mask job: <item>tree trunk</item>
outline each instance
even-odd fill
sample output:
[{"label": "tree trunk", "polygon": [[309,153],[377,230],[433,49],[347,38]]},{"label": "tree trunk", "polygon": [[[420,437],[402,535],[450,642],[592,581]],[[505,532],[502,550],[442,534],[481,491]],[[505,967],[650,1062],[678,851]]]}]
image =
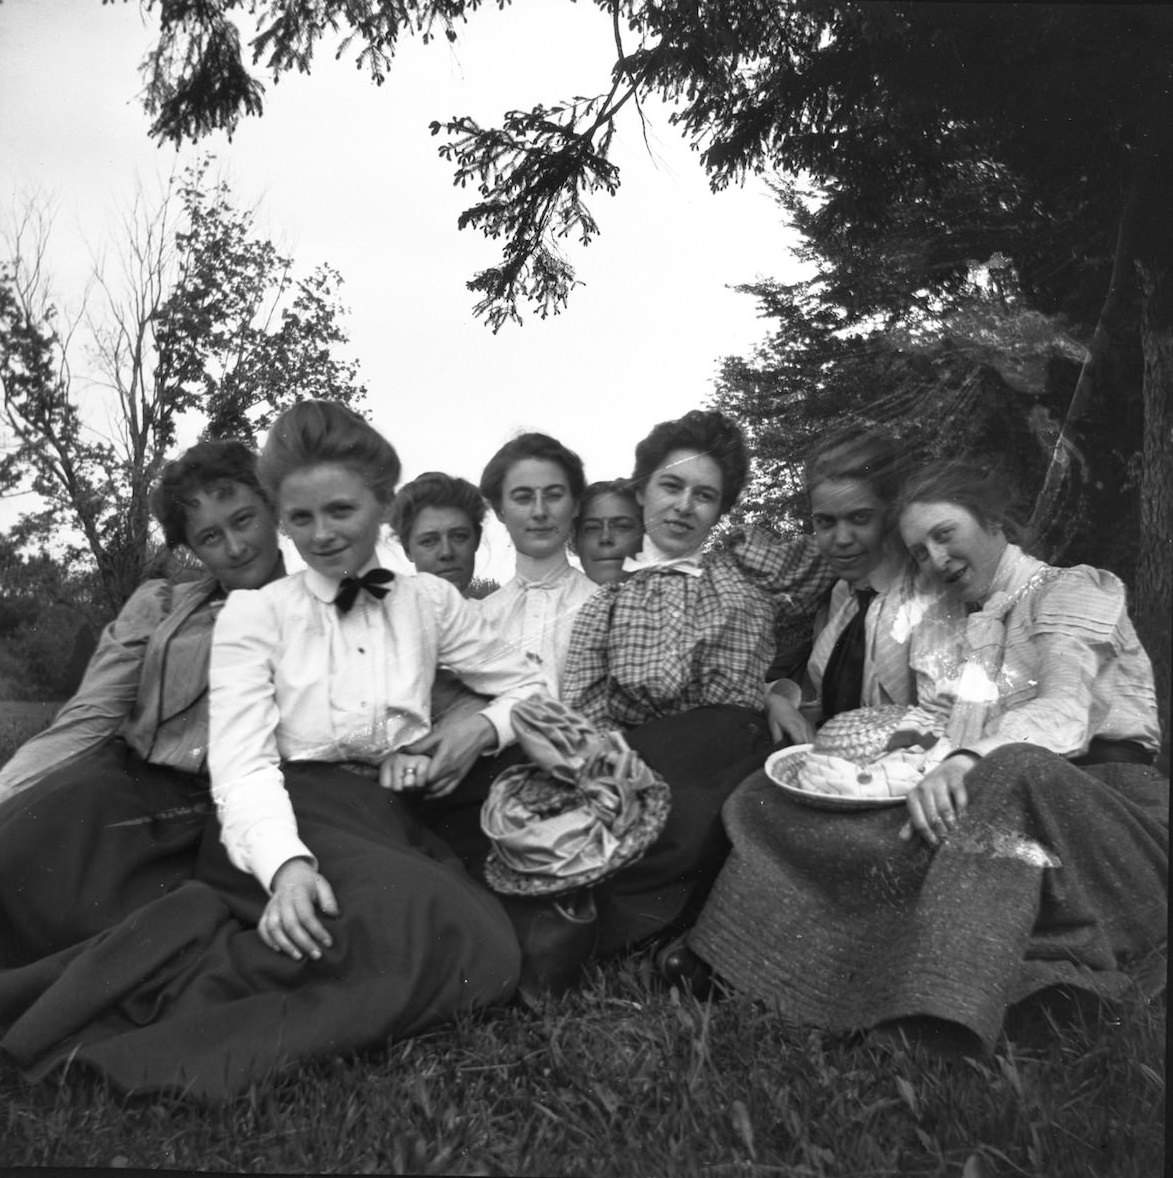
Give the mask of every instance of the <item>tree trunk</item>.
[{"label": "tree trunk", "polygon": [[1170,668],[1173,657],[1170,611],[1173,606],[1173,270],[1155,263],[1138,263],[1142,296],[1142,338],[1145,358],[1144,375],[1145,420],[1141,485],[1141,539],[1136,589],[1136,620],[1138,632],[1153,662],[1163,733],[1162,753],[1167,767],[1169,751]]},{"label": "tree trunk", "polygon": [[1173,91],[1167,88],[1154,105],[1153,133],[1149,141],[1139,187],[1135,267],[1141,298],[1141,334],[1144,359],[1143,393],[1145,412],[1141,482],[1141,539],[1136,589],[1136,619],[1138,632],[1153,662],[1162,728],[1162,763],[1168,773],[1170,740],[1171,609],[1173,605],[1173,227],[1169,214],[1169,195],[1173,188]]},{"label": "tree trunk", "polygon": [[1104,402],[1111,402],[1114,391],[1110,372],[1117,367],[1112,358],[1117,347],[1116,338],[1135,330],[1135,323],[1127,324],[1127,295],[1136,277],[1132,267],[1136,212],[1136,189],[1125,203],[1118,229],[1114,263],[1105,298],[1074,390],[1051,454],[1043,485],[1036,499],[1029,523],[1035,553],[1050,563],[1061,565],[1084,521],[1090,489],[1101,482],[1095,469],[1096,455],[1087,453],[1085,439],[1094,450],[1097,438],[1088,436],[1087,420],[1103,414]]}]

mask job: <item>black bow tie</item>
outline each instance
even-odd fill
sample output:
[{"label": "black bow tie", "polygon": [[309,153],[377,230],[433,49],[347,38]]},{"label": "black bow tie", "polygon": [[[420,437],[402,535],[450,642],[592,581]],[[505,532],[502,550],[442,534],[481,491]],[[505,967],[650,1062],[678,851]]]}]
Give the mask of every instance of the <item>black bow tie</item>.
[{"label": "black bow tie", "polygon": [[340,613],[345,614],[353,607],[360,591],[364,589],[375,597],[382,599],[389,591],[388,586],[394,579],[394,572],[381,568],[375,568],[370,570],[360,578],[347,577],[342,580],[339,590],[333,602],[337,607]]}]

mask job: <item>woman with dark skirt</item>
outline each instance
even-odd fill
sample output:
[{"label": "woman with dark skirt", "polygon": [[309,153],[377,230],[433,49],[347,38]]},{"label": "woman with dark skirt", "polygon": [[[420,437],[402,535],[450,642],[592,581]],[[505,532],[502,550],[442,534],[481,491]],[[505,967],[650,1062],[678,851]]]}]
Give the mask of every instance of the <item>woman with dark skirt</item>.
[{"label": "woman with dark skirt", "polygon": [[[262,454],[259,471],[281,521],[309,567],[263,589],[232,594],[216,624],[210,671],[210,769],[216,814],[205,830],[193,879],[41,969],[0,973],[0,1048],[35,1078],[68,1063],[99,1070],[120,1090],[181,1090],[204,1099],[231,1096],[305,1058],[377,1048],[463,1012],[506,1001],[517,983],[519,956],[511,926],[499,902],[468,875],[447,845],[421,827],[400,803],[400,792],[444,793],[477,765],[480,755],[512,740],[512,704],[540,689],[540,683],[517,656],[503,652],[473,606],[440,577],[396,577],[375,565],[375,550],[400,467],[392,446],[351,410],[334,402],[302,401],[276,419]],[[431,679],[441,661],[490,700],[482,711],[453,725],[429,755],[405,749],[429,729]]]},{"label": "woman with dark skirt", "polygon": [[241,442],[201,441],[165,467],[150,500],[169,549],[184,545],[204,564],[204,576],[190,582],[151,579],[138,588],[101,637],[79,689],[47,729],[24,744],[0,770],[0,967],[20,966],[89,938],[191,877],[199,841],[211,809],[206,763],[208,743],[208,664],[214,622],[230,591],[255,589],[284,574],[273,511],[256,475],[256,455]]},{"label": "woman with dark skirt", "polygon": [[974,1052],[991,1047],[1018,1003],[1056,990],[1110,1000],[1133,990],[1164,955],[1167,934],[1168,780],[1152,766],[1160,740],[1151,667],[1127,614],[1125,588],[1114,575],[1085,565],[1061,570],[1034,559],[1016,544],[1005,479],[972,463],[932,465],[909,482],[898,508],[899,531],[930,593],[908,643],[920,706],[939,716],[948,754],[914,786],[903,804],[839,813],[802,803],[759,773],[749,779],[724,810],[734,849],[688,942],[734,988],[771,1000],[784,1018],[837,1031],[871,1030],[952,1051]]},{"label": "woman with dark skirt", "polygon": [[645,537],[641,554],[627,562],[628,578],[603,586],[578,611],[562,686],[563,700],[598,727],[621,730],[629,743],[671,786],[671,807],[665,828],[643,857],[594,890],[599,922],[596,953],[609,954],[690,923],[729,849],[720,820],[720,806],[739,781],[761,764],[772,746],[764,711],[765,673],[773,658],[776,623],[780,613],[800,632],[809,631],[818,603],[835,577],[808,536],[784,542],[760,530],[737,536],[721,549],[704,551],[713,528],[737,500],[749,468],[740,430],[718,411],[694,411],[677,420],[661,423],[637,446],[632,480],[643,512]]}]

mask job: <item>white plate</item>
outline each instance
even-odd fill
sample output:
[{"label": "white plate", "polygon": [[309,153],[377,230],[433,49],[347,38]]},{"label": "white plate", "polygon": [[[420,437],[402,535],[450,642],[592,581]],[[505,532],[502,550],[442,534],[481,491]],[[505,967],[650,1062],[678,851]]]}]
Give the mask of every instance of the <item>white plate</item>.
[{"label": "white plate", "polygon": [[835,810],[863,810],[887,807],[905,804],[905,797],[856,797],[803,790],[786,783],[780,770],[788,759],[800,753],[805,753],[812,748],[812,744],[801,744],[788,747],[771,754],[765,762],[764,769],[769,778],[793,800],[812,807]]}]

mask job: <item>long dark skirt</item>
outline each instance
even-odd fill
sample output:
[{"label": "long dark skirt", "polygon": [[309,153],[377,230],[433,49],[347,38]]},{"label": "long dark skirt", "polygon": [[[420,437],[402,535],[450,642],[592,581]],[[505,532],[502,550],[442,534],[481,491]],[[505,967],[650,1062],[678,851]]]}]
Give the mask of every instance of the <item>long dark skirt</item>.
[{"label": "long dark skirt", "polygon": [[42,781],[0,803],[0,969],[20,965],[64,949],[118,924],[129,914],[167,893],[193,875],[198,847],[212,809],[207,778],[146,763],[121,740],[115,740],[50,773]]},{"label": "long dark skirt", "polygon": [[1163,947],[1166,938],[1168,863],[1168,782],[1153,769],[1120,763],[1081,769],[1036,746],[1022,744],[1002,747],[976,765],[967,780],[970,808],[955,832],[936,849],[897,836],[908,815],[904,805],[879,810],[832,812],[793,802],[762,773],[753,774],[730,799],[723,814],[734,848],[688,943],[736,988],[773,1001],[784,1018],[833,1030],[863,1029],[899,1017],[929,1016],[959,1023],[992,1046],[1009,1006],[1049,986],[1065,985],[1116,998],[1132,988],[1128,967]]},{"label": "long dark skirt", "polygon": [[721,806],[746,775],[762,765],[771,745],[765,717],[740,707],[724,706],[698,709],[645,724],[624,733],[630,745],[671,785],[671,807],[665,828],[641,858],[595,889],[599,921],[598,954],[610,954],[674,927],[686,927],[695,916],[730,849],[721,820]]},{"label": "long dark skirt", "polygon": [[447,848],[415,823],[389,793],[332,765],[286,765],[286,781],[303,839],[319,858],[319,869],[335,890],[342,914],[329,922],[334,943],[319,960],[295,961],[264,946],[255,928],[268,898],[256,881],[227,862],[214,818],[204,836],[195,878],[149,904],[109,931],[24,967],[0,972],[0,1049],[35,1078],[72,1061],[102,1071],[118,1089],[137,1092],[180,1089],[210,1100],[228,1097],[302,1059],[379,1047],[450,1018],[455,1013],[507,1000],[516,986],[520,958],[512,928],[498,901],[470,878]]}]

